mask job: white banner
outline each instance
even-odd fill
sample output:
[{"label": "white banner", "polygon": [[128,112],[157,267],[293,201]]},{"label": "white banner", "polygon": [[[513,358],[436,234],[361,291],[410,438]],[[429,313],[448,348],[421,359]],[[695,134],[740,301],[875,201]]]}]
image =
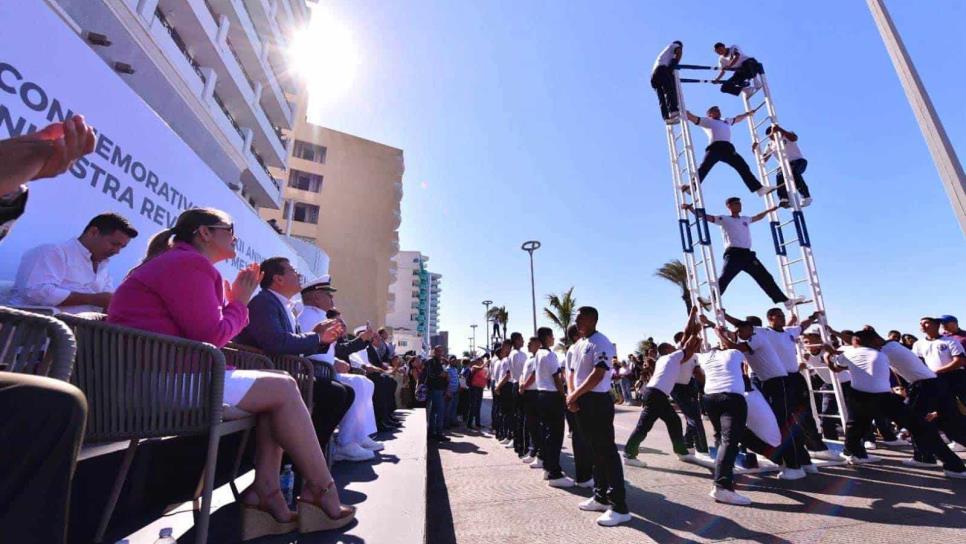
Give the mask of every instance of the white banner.
[{"label": "white banner", "polygon": [[148,239],[158,231],[172,225],[181,211],[194,206],[220,208],[233,216],[238,243],[236,260],[218,265],[226,279],[233,279],[238,268],[271,256],[287,256],[299,270],[311,275],[308,265],[198,157],[156,113],[41,0],[0,2],[0,19],[4,31],[0,32],[0,139],[33,132],[74,112],[81,114],[99,132],[95,152],[77,162],[70,171],[58,177],[31,183],[27,211],[0,246],[0,280],[13,280],[22,253],[39,244],[64,241],[78,236],[91,217],[105,211],[114,211],[129,219],[141,233],[126,249],[110,260],[109,268],[116,285],[144,255]]}]

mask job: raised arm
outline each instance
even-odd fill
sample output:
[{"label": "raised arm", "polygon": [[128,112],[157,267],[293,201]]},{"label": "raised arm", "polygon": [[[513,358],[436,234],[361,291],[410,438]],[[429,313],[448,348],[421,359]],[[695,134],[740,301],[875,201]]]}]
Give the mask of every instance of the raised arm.
[{"label": "raised arm", "polygon": [[690,111],[686,110],[686,116],[689,121],[696,125],[698,125],[699,124],[700,118],[691,113]]},{"label": "raised arm", "polygon": [[770,213],[778,209],[777,205],[767,209],[751,217],[751,222],[753,223],[759,221],[765,217]]}]

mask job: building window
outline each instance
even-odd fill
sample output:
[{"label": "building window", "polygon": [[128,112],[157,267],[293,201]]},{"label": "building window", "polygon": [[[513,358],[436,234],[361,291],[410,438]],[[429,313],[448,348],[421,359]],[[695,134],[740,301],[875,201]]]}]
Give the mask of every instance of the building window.
[{"label": "building window", "polygon": [[294,156],[302,159],[324,164],[326,157],[326,148],[322,146],[299,140],[296,140],[294,146]]},{"label": "building window", "polygon": [[318,193],[322,190],[323,176],[302,171],[295,169],[291,169],[289,175],[288,186],[296,189]]},{"label": "building window", "polygon": [[315,238],[303,236],[294,235],[291,237],[299,239],[308,243],[315,245],[317,241]]},{"label": "building window", "polygon": [[[320,207],[318,206],[304,203],[296,202],[292,215],[292,219],[297,222],[302,222],[306,223],[317,224],[319,215]],[[290,203],[286,200],[282,215],[287,219],[289,216],[289,211]]]}]

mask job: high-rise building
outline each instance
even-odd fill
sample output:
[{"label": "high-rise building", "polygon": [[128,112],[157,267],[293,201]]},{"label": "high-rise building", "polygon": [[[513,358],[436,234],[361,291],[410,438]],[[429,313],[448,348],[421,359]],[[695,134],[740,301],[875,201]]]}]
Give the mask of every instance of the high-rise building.
[{"label": "high-rise building", "polygon": [[388,314],[386,323],[394,329],[394,336],[398,339],[402,335],[420,338],[424,347],[429,348],[432,337],[438,334],[439,306],[441,291],[441,274],[430,272],[426,265],[430,258],[417,251],[401,251],[392,258],[397,268],[396,277],[390,289],[395,301],[394,310]]},{"label": "high-rise building", "polygon": [[310,12],[305,0],[49,0],[64,13],[93,48],[136,91],[224,182],[253,206],[276,208],[280,206],[281,182],[270,174],[268,167],[284,168],[289,155],[285,133],[293,127],[295,97],[301,92],[300,85],[287,66],[287,47],[296,30],[308,23]]},{"label": "high-rise building", "polygon": [[277,171],[285,181],[283,210],[265,208],[260,211],[263,218],[274,221],[291,237],[322,248],[330,257],[329,272],[337,291],[336,302],[345,320],[352,326],[370,322],[374,327],[383,325],[393,303],[389,287],[395,278],[392,258],[399,250],[398,231],[401,221],[402,176],[404,171],[403,150],[309,123],[306,116],[307,99],[298,103],[288,171]]}]

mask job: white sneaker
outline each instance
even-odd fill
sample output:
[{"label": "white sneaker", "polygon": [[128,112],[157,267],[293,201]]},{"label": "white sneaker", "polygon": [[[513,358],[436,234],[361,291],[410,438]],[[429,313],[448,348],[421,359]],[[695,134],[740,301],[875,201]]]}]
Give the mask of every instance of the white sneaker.
[{"label": "white sneaker", "polygon": [[507,440],[507,442],[503,445],[507,448],[514,448],[514,445],[513,440]]},{"label": "white sneaker", "polygon": [[810,451],[809,454],[812,459],[818,459],[832,461],[836,461],[840,460],[840,456],[830,450],[824,450],[820,451]]},{"label": "white sneaker", "polygon": [[535,459],[532,456],[528,455],[524,457],[521,460],[523,463],[528,464],[532,463]]},{"label": "white sneaker", "polygon": [[583,511],[590,511],[605,512],[609,510],[609,505],[601,503],[596,501],[595,498],[592,497],[578,504],[578,508]]},{"label": "white sneaker", "polygon": [[543,467],[543,461],[538,458],[529,463],[529,467],[533,469],[542,469]]},{"label": "white sneaker", "polygon": [[959,472],[955,472],[950,470],[944,470],[944,474],[947,478],[960,479],[966,479],[966,471]]},{"label": "white sneaker", "polygon": [[511,440],[507,439],[502,439],[504,440],[499,441],[499,444],[504,445],[504,446],[511,443]]},{"label": "white sneaker", "polygon": [[368,437],[366,437],[358,444],[362,447],[371,451],[376,452],[384,450],[385,448],[384,444],[380,442],[374,440]]},{"label": "white sneaker", "polygon": [[813,464],[805,464],[807,465],[802,465],[802,468],[806,474],[817,474],[819,473],[819,469]]},{"label": "white sneaker", "polygon": [[802,468],[796,469],[789,468],[785,468],[779,472],[778,477],[783,480],[798,480],[806,477],[806,473]]},{"label": "white sneaker", "polygon": [[677,457],[680,461],[687,462],[692,462],[696,460],[695,454],[694,454],[693,450],[689,450],[689,454],[678,454]]},{"label": "white sneaker", "polygon": [[877,449],[877,447],[876,442],[872,441],[864,441],[864,446],[866,450],[873,450]]},{"label": "white sneaker", "polygon": [[792,311],[794,307],[805,302],[805,297],[799,296],[785,301],[784,304],[787,310]]},{"label": "white sneaker", "polygon": [[959,443],[954,442],[950,443],[950,449],[955,452],[966,452],[966,445],[961,444]]},{"label": "white sneaker", "polygon": [[618,513],[611,508],[607,510],[604,514],[598,517],[596,521],[598,525],[610,527],[625,523],[633,519],[629,513]]},{"label": "white sneaker", "polygon": [[357,444],[354,443],[346,445],[340,445],[336,444],[333,449],[333,461],[343,461],[358,462],[370,460],[375,458],[375,453]]},{"label": "white sneaker", "polygon": [[571,478],[564,476],[560,478],[552,479],[548,481],[548,486],[556,488],[569,488],[574,486],[575,482]]},{"label": "white sneaker", "polygon": [[671,113],[667,119],[665,119],[665,123],[668,125],[672,125],[677,123],[680,121],[681,117],[679,112],[673,112],[675,113]]},{"label": "white sneaker", "polygon": [[591,478],[587,480],[582,482],[576,482],[576,486],[580,488],[594,488],[595,482],[593,478]]},{"label": "white sneaker", "polygon": [[812,202],[812,198],[810,197],[805,197],[807,198],[803,198],[800,202],[800,207],[805,208],[803,207],[808,207]]},{"label": "white sneaker", "polygon": [[766,457],[762,456],[758,456],[757,459],[760,468],[773,468],[781,466],[781,465],[775,463]]},{"label": "white sneaker", "polygon": [[909,441],[901,438],[896,438],[895,440],[887,441],[882,441],[883,445],[893,447],[897,447],[910,446],[911,444]]},{"label": "white sneaker", "polygon": [[913,458],[901,460],[902,464],[909,467],[922,468],[935,468],[938,466],[936,462],[930,463],[919,461]]},{"label": "white sneaker", "polygon": [[624,457],[624,465],[641,468],[646,468],[647,466],[646,462],[642,461],[638,458],[634,458]]},{"label": "white sneaker", "polygon": [[709,494],[715,501],[733,505],[746,506],[752,503],[750,499],[733,491],[714,486]]},{"label": "white sneaker", "polygon": [[772,192],[777,190],[779,188],[776,186],[764,186],[759,189],[755,191],[756,194],[763,197]]},{"label": "white sneaker", "polygon": [[854,455],[847,455],[843,454],[842,456],[846,459],[849,464],[854,465],[859,465],[875,463],[881,462],[883,458],[876,456],[872,455],[868,455],[865,457],[858,457]]}]

